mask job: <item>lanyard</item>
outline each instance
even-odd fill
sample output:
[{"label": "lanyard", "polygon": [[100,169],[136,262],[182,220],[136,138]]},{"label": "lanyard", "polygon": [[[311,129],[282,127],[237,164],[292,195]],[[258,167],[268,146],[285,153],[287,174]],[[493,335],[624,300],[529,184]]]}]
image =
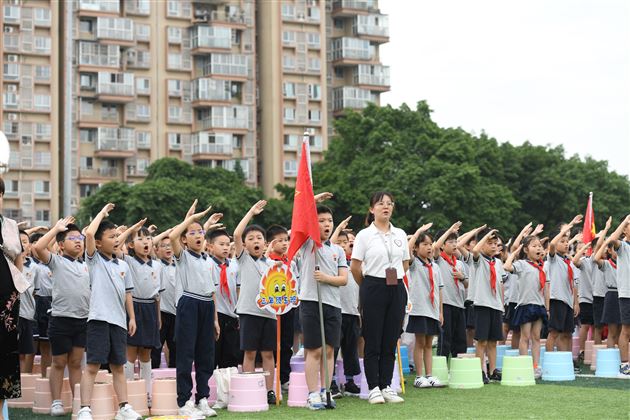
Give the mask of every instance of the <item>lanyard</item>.
[{"label": "lanyard", "polygon": [[388,260],[390,268],[393,268],[393,260],[392,256],[393,252],[392,251],[393,233],[390,228],[390,236],[389,247],[387,244],[384,237],[387,234],[380,232],[378,232],[380,238],[383,244],[387,251],[388,256]]}]

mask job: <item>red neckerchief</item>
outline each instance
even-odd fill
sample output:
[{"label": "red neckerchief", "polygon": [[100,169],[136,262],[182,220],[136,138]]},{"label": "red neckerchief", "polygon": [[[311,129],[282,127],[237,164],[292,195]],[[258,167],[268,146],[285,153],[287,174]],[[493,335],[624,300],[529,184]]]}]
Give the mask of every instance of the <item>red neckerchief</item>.
[{"label": "red neckerchief", "polygon": [[571,291],[572,293],[574,288],[573,283],[573,270],[571,266],[571,261],[568,257],[564,256],[561,256],[561,257],[563,261],[567,266],[568,279]]},{"label": "red neckerchief", "polygon": [[433,269],[433,268],[431,263],[426,263],[420,259],[421,262],[423,266],[427,268],[430,286],[430,291],[429,295],[430,299],[432,305],[434,305],[435,292],[434,290]]},{"label": "red neckerchief", "polygon": [[616,269],[617,269],[617,266],[615,261],[610,258],[609,257],[608,261],[613,268]]},{"label": "red neckerchief", "polygon": [[490,270],[490,283],[491,289],[494,295],[496,295],[496,287],[497,277],[495,265],[496,264],[496,260],[497,259],[493,258],[492,259],[488,261],[489,266]]},{"label": "red neckerchief", "polygon": [[544,263],[542,260],[537,262],[534,262],[527,260],[527,264],[528,263],[533,267],[537,269],[539,273],[539,278],[540,288],[541,292],[544,288],[546,281],[546,275],[544,271]]},{"label": "red neckerchief", "polygon": [[455,275],[457,272],[456,266],[457,260],[456,256],[452,254],[452,257],[449,257],[443,250],[440,255],[451,267],[454,275],[454,279],[456,287],[458,287],[459,280],[458,279]]},{"label": "red neckerchief", "polygon": [[286,254],[280,255],[273,252],[272,252],[269,254],[269,258],[275,261],[280,261],[287,265],[288,265],[288,258]]},{"label": "red neckerchief", "polygon": [[220,270],[220,290],[223,295],[226,296],[230,304],[232,304],[231,299],[228,281],[227,270],[228,265],[227,262],[223,262],[219,264]]}]

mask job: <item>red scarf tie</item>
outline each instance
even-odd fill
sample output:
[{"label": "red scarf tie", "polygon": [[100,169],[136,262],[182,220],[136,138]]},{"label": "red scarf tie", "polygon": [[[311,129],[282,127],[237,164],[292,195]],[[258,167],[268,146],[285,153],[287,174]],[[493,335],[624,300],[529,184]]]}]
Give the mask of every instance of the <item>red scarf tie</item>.
[{"label": "red scarf tie", "polygon": [[440,255],[447,263],[451,266],[456,287],[458,287],[459,280],[458,279],[455,275],[457,273],[456,264],[457,260],[455,255],[449,257],[443,250]]},{"label": "red scarf tie", "polygon": [[571,266],[571,262],[569,258],[564,256],[561,256],[562,259],[567,266],[568,279],[571,291],[572,293],[574,288],[573,281],[573,270]]},{"label": "red scarf tie", "polygon": [[422,264],[427,268],[430,286],[430,291],[429,295],[430,299],[432,305],[434,305],[434,301],[435,295],[434,288],[433,271],[432,264],[430,263],[426,263],[422,260]]},{"label": "red scarf tie", "polygon": [[221,293],[225,296],[227,296],[227,298],[230,304],[232,304],[231,299],[228,281],[227,270],[228,265],[224,262],[219,265],[220,267],[220,287]]},{"label": "red scarf tie", "polygon": [[544,288],[546,281],[546,275],[544,271],[544,263],[541,261],[537,262],[527,261],[530,265],[538,270],[539,276],[540,290],[542,291]]},{"label": "red scarf tie", "polygon": [[269,258],[275,261],[280,261],[284,263],[286,265],[288,265],[288,258],[286,254],[282,255],[280,255],[272,252],[269,254]]},{"label": "red scarf tie", "polygon": [[496,286],[497,278],[495,266],[496,262],[496,261],[493,257],[493,259],[488,261],[489,266],[490,270],[490,283],[491,289],[494,295],[496,295]]},{"label": "red scarf tie", "polygon": [[609,257],[608,261],[613,268],[616,269],[617,269],[617,266],[615,261],[610,258]]}]

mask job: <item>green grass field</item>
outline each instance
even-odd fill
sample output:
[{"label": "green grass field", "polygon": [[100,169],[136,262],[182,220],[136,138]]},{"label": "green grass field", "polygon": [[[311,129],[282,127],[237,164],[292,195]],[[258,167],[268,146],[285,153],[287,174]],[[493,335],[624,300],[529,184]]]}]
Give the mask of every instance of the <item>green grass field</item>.
[{"label": "green grass field", "polygon": [[[490,384],[481,389],[470,390],[442,389],[416,389],[409,386],[413,381],[413,376],[406,376],[407,390],[404,403],[396,405],[370,405],[365,401],[355,398],[342,398],[337,401],[337,409],[324,411],[312,412],[306,409],[285,407],[272,407],[268,412],[239,414],[220,411],[218,417],[234,419],[261,418],[276,419],[315,418],[363,419],[367,418],[412,419],[420,418],[441,419],[620,419],[630,419],[630,380],[616,379],[603,379],[591,377],[579,377],[575,381],[550,383],[539,381],[536,386],[524,387],[508,387],[497,384]],[[10,409],[10,420],[51,418],[43,415],[35,415],[29,410]]]}]

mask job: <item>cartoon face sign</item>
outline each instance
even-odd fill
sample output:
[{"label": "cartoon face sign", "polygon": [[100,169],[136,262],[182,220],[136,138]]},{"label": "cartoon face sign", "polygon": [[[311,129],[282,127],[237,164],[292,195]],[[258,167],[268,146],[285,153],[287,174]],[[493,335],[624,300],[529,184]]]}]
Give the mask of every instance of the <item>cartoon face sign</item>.
[{"label": "cartoon face sign", "polygon": [[262,277],[260,287],[259,293],[256,299],[256,302],[259,308],[267,310],[276,315],[280,315],[297,306],[298,302],[295,280],[292,278],[292,274],[287,265],[283,264],[282,266],[275,265],[269,269],[267,273]]}]

